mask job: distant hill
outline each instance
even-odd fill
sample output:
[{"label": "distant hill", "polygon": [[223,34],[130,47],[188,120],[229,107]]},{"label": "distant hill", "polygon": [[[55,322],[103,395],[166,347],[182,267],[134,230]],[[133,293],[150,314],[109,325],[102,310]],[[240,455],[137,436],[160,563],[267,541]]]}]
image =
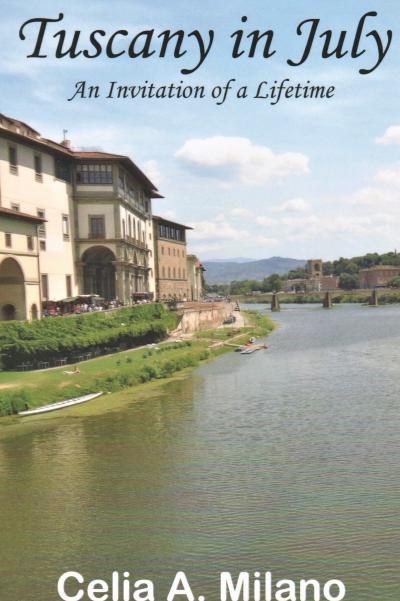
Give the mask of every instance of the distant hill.
[{"label": "distant hill", "polygon": [[240,262],[232,260],[212,261],[204,261],[203,264],[206,269],[205,275],[206,283],[211,284],[229,283],[234,280],[254,279],[261,280],[265,277],[274,273],[283,274],[291,270],[304,267],[306,262],[305,260],[277,257],[272,257],[268,259],[246,261],[244,263],[242,258]]}]

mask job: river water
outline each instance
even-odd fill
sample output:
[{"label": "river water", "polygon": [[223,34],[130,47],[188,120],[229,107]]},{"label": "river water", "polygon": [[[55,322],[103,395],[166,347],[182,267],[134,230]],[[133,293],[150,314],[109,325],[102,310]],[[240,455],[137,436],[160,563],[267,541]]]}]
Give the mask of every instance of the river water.
[{"label": "river water", "polygon": [[219,600],[219,571],[272,571],[273,579],[292,578],[342,579],[347,586],[347,601],[394,601],[399,599],[400,387],[400,307],[368,308],[348,305],[328,311],[316,306],[289,306],[273,317],[280,325],[269,339],[270,349],[246,356],[235,353],[225,355],[186,376],[142,394],[130,391],[57,414],[10,422],[0,428],[0,601],[57,601],[56,585],[58,577],[67,570],[77,570],[88,580],[95,578],[111,579],[111,570],[130,571],[133,580],[146,577],[155,581],[157,601],[163,599],[176,571],[184,569],[197,596],[203,594],[208,601]]}]

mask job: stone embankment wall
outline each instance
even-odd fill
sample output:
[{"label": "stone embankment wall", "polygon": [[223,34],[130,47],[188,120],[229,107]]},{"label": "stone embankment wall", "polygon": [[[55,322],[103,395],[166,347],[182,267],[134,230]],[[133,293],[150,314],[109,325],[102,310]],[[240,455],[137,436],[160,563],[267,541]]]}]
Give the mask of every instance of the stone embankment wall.
[{"label": "stone embankment wall", "polygon": [[208,303],[195,302],[191,303],[185,303],[178,311],[183,314],[175,334],[186,334],[205,329],[214,328],[220,326],[227,317],[232,314],[234,307],[231,303],[226,302]]}]

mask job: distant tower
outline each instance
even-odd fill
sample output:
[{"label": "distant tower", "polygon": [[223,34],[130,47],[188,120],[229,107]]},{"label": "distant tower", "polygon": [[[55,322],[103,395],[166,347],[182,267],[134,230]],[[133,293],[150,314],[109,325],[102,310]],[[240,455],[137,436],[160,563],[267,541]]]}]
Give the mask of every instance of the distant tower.
[{"label": "distant tower", "polygon": [[306,270],[309,276],[309,277],[313,278],[315,277],[317,278],[323,276],[322,262],[323,264],[322,259],[311,259],[307,261]]}]

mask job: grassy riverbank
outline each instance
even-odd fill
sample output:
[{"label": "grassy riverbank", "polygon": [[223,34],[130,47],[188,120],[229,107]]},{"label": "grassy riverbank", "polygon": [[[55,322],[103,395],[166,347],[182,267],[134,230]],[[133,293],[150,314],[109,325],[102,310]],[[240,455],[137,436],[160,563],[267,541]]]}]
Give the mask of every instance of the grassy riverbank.
[{"label": "grassy riverbank", "polygon": [[157,347],[134,349],[78,363],[80,374],[68,374],[64,371],[71,371],[70,367],[31,372],[0,372],[0,415],[11,415],[27,407],[35,407],[100,390],[104,392],[114,392],[133,387],[147,382],[169,378],[174,374],[188,368],[192,368],[225,352],[233,350],[228,345],[213,346],[213,342],[235,338],[234,343],[239,344],[250,336],[264,337],[274,328],[273,324],[268,317],[254,312],[246,312],[246,326],[240,329],[226,328],[203,332],[189,341],[160,343]]},{"label": "grassy riverbank", "polygon": [[57,317],[29,322],[10,321],[0,323],[0,358],[5,369],[13,369],[25,363],[33,367],[41,367],[44,362],[51,365],[57,360],[62,359],[69,363],[75,363],[84,358],[80,356],[84,353],[97,356],[165,339],[168,331],[175,329],[178,319],[177,314],[168,310],[161,304],[152,304],[148,305],[140,305],[109,312],[103,312],[63,317]]}]

